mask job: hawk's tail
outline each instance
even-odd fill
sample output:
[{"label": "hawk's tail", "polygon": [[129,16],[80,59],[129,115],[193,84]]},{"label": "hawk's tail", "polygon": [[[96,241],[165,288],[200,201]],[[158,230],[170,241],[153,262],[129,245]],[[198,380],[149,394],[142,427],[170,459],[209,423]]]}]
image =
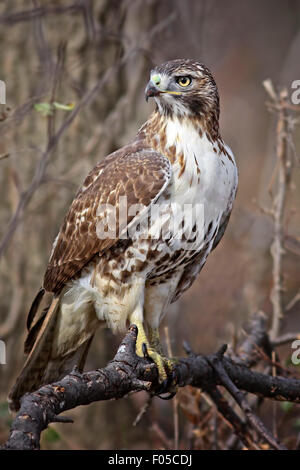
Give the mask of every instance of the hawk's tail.
[{"label": "hawk's tail", "polygon": [[25,352],[28,356],[22,370],[8,396],[9,406],[12,411],[17,411],[20,407],[20,399],[25,393],[35,391],[43,385],[54,382],[62,378],[76,364],[81,371],[83,369],[88,350],[93,338],[93,334],[89,335],[83,343],[77,348],[65,352],[65,354],[55,357],[52,350],[55,331],[60,308],[61,295],[56,296],[41,289],[34,300],[28,315],[27,325],[28,329],[28,334],[25,343]]},{"label": "hawk's tail", "polygon": [[49,306],[45,307],[42,301],[45,293],[40,290],[32,304],[28,317],[27,325],[29,329],[27,338],[25,342],[25,352],[29,354],[23,368],[10,392],[8,399],[11,410],[18,411],[20,404],[20,399],[23,394],[34,390],[40,386],[51,352],[52,339],[55,327],[57,314],[59,303],[59,297],[53,296]]}]

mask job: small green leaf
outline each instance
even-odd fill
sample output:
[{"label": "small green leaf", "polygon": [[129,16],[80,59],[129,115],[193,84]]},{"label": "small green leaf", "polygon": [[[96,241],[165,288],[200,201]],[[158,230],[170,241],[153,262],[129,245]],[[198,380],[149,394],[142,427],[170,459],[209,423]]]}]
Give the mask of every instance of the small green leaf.
[{"label": "small green leaf", "polygon": [[51,104],[49,103],[44,102],[42,103],[37,103],[34,105],[34,109],[38,112],[42,114],[44,116],[48,116],[53,114],[53,108]]},{"label": "small green leaf", "polygon": [[65,104],[57,102],[50,103],[42,102],[41,103],[37,103],[34,105],[34,109],[38,112],[42,114],[44,116],[49,116],[53,115],[54,110],[56,109],[58,110],[69,111],[73,110],[75,106],[75,102],[72,102]]},{"label": "small green leaf", "polygon": [[74,109],[75,105],[75,103],[73,102],[65,104],[64,104],[57,102],[53,102],[53,105],[55,109],[58,109],[66,111],[70,111]]}]

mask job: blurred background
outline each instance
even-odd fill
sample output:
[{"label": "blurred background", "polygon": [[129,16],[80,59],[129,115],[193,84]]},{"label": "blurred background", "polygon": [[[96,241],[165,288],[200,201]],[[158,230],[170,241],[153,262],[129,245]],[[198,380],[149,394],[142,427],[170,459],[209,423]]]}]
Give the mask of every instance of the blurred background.
[{"label": "blurred background", "polygon": [[[224,239],[209,258],[198,279],[179,301],[171,306],[163,326],[168,326],[173,355],[183,355],[182,342],[186,339],[198,353],[210,353],[239,334],[251,313],[261,309],[271,316],[272,261],[269,250],[273,234],[272,222],[258,207],[270,203],[268,187],[276,162],[276,116],[266,109],[267,96],[262,81],[270,77],[275,87],[286,86],[290,94],[292,81],[300,79],[300,0],[184,0],[82,0],[0,1],[0,79],[6,83],[6,104],[0,105],[0,338],[6,345],[6,365],[0,365],[0,443],[7,439],[11,417],[7,412],[6,396],[24,361],[23,344],[26,332],[26,316],[33,297],[41,284],[52,244],[67,209],[80,183],[96,162],[131,139],[152,111],[153,105],[144,101],[144,90],[152,65],[174,58],[194,58],[203,62],[212,70],[219,88],[221,100],[221,134],[235,154],[239,170],[239,189],[233,213]],[[42,447],[52,449],[120,449],[171,448],[174,440],[174,404],[156,398],[137,426],[131,425],[148,397],[140,393],[121,400],[95,404],[69,411],[75,424],[55,424],[43,434]],[[299,259],[300,249],[300,176],[298,159],[286,208],[286,230],[297,242],[292,251],[286,250],[284,258],[284,301],[287,305],[299,291],[300,269]],[[196,445],[197,425],[201,417],[198,392],[185,390],[179,396],[179,448],[206,448],[200,436]],[[121,337],[113,337],[108,330],[96,335],[86,366],[87,371],[104,366],[113,356]],[[283,320],[281,333],[300,331],[299,302],[294,303]],[[57,109],[51,121],[40,104],[54,101],[62,104],[65,109]],[[287,433],[293,439],[299,432],[299,417],[294,409]],[[300,126],[293,133],[296,150],[300,151]],[[59,130],[59,139],[50,153],[53,134]]]}]

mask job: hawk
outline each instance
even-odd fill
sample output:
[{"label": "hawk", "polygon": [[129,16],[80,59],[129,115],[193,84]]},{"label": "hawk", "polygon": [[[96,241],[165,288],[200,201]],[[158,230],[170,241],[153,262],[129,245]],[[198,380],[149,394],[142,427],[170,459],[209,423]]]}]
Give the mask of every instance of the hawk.
[{"label": "hawk", "polygon": [[[124,330],[130,323],[138,326],[137,355],[147,354],[157,365],[161,382],[165,381],[172,364],[164,355],[159,340],[158,328],[169,304],[177,299],[195,280],[210,253],[218,244],[226,229],[236,194],[238,178],[236,164],[230,148],[224,143],[219,130],[219,95],[213,76],[206,66],[194,60],[171,60],[153,69],[145,93],[146,99],[154,97],[156,108],[131,142],[100,161],[90,172],[75,196],[55,241],[45,275],[43,285],[33,302],[27,320],[28,334],[25,344],[26,362],[9,396],[12,409],[19,409],[20,397],[26,392],[35,390],[43,384],[54,382],[69,371],[73,362],[82,370],[88,350],[95,332],[100,325],[106,324],[115,332]],[[194,207],[203,208],[194,216]],[[110,230],[111,221],[115,223],[115,230]],[[186,206],[192,207],[192,212],[185,210]],[[124,200],[128,208],[124,212]]]}]

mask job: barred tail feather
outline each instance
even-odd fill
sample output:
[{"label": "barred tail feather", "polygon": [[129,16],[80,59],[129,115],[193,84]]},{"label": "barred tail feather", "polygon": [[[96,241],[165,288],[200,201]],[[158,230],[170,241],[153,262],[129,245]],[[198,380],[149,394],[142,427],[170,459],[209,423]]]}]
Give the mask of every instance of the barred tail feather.
[{"label": "barred tail feather", "polygon": [[[52,301],[44,316],[41,313],[42,322],[33,345],[22,370],[9,394],[8,400],[11,410],[14,411],[18,410],[20,406],[20,398],[27,392],[33,391],[41,386],[42,381],[49,359],[51,352],[53,334],[55,330],[57,316],[59,304],[59,297],[55,296]],[[39,322],[40,324],[40,319],[38,319],[35,325]],[[30,330],[28,337],[31,332]]]}]

